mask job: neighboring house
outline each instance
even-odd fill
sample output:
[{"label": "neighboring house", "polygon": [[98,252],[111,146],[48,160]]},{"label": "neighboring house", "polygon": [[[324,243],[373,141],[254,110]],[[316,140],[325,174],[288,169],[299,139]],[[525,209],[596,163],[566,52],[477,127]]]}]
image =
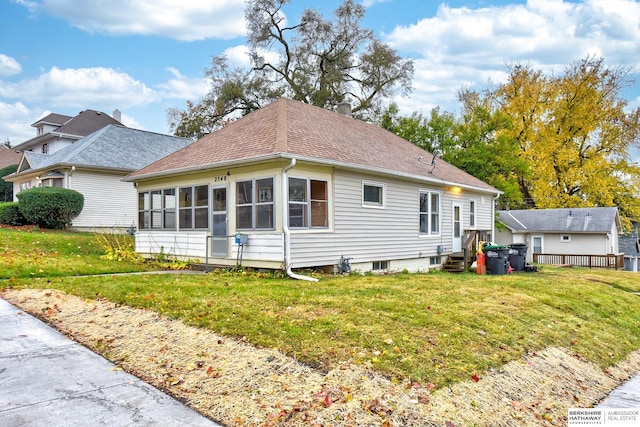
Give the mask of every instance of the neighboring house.
[{"label": "neighboring house", "polygon": [[382,128],[330,111],[292,100],[281,99],[200,139],[189,146],[130,175],[125,179],[136,183],[139,194],[136,251],[145,254],[163,253],[189,259],[208,259],[214,265],[231,266],[241,259],[244,266],[262,268],[285,269],[293,276],[291,268],[334,267],[346,259],[352,268],[361,271],[422,270],[441,267],[444,255],[460,251],[465,230],[493,230],[494,199],[500,194],[498,190]]},{"label": "neighboring house", "polygon": [[497,230],[495,242],[502,245],[522,242],[528,246],[526,261],[533,262],[600,267],[612,267],[611,262],[621,260],[619,245],[619,234],[621,234],[621,224],[617,207],[592,207],[590,208],[571,208],[498,211],[498,220],[507,227]]},{"label": "neighboring house", "polygon": [[620,252],[624,253],[624,262],[625,270],[637,272],[640,272],[640,242],[639,223],[633,220],[632,225],[632,229],[630,233],[624,235],[619,237]]},{"label": "neighboring house", "polygon": [[14,147],[15,150],[28,151],[45,154],[51,154],[96,131],[110,124],[120,125],[121,115],[119,110],[114,110],[114,118],[100,111],[90,110],[84,110],[74,117],[53,113],[46,116],[31,125],[37,129],[37,136],[21,143]]},{"label": "neighboring house", "polygon": [[10,148],[3,144],[0,144],[0,170],[8,166],[14,165],[18,164],[22,156],[20,151],[14,148]]},{"label": "neighboring house", "polygon": [[124,176],[153,162],[191,143],[189,139],[155,133],[110,124],[101,129],[52,154],[45,154],[25,151],[16,173],[3,178],[14,183],[14,199],[21,189],[42,186],[61,187],[75,190],[85,195],[84,207],[80,215],[73,220],[72,227],[76,229],[94,230],[103,228],[110,229],[128,228],[135,225],[137,214],[137,191],[131,183],[122,181]]}]

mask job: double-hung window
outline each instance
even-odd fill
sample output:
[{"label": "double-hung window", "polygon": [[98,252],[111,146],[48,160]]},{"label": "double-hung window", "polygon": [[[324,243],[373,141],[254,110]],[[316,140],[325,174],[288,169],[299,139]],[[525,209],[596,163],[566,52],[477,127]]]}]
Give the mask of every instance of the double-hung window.
[{"label": "double-hung window", "polygon": [[420,192],[419,199],[419,230],[421,234],[440,234],[440,194],[436,192]]},{"label": "double-hung window", "polygon": [[138,227],[141,229],[165,229],[176,230],[176,213],[175,188],[169,188],[150,191],[140,192],[138,195]]},{"label": "double-hung window", "polygon": [[288,184],[289,188],[288,202],[289,226],[293,228],[328,228],[328,186],[327,181],[302,178],[289,178]]},{"label": "double-hung window", "polygon": [[208,185],[181,187],[179,190],[179,223],[180,229],[204,229],[208,228],[208,196],[209,192]]},{"label": "double-hung window", "polygon": [[245,230],[260,229],[274,229],[274,178],[265,178],[261,179],[256,179],[236,182],[236,228]]}]

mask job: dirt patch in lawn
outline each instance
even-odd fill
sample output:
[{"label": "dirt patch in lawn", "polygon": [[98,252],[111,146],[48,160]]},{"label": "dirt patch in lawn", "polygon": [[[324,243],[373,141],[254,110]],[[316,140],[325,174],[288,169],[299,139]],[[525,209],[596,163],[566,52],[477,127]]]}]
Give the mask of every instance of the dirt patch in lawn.
[{"label": "dirt patch in lawn", "polygon": [[616,386],[640,370],[640,352],[635,352],[625,361],[605,371],[593,364],[560,348],[550,348],[527,355],[496,370],[444,389],[431,390],[429,385],[394,381],[346,361],[327,373],[320,372],[273,349],[259,349],[250,344],[162,317],[154,312],[117,305],[104,300],[86,300],[54,290],[6,289],[0,296],[23,310],[43,319],[66,335],[110,359],[127,371],[176,397],[207,417],[229,426],[315,426],[467,426],[539,426],[566,425],[567,408],[592,406],[601,400]]}]

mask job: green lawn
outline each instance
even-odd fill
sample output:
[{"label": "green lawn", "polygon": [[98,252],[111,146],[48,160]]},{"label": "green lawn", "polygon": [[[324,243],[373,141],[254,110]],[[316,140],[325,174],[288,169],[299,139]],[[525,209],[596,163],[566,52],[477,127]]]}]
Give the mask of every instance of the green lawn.
[{"label": "green lawn", "polygon": [[[22,249],[10,249],[0,254],[3,277],[13,277],[0,286],[43,288],[50,287],[86,298],[103,297],[117,303],[147,308],[191,324],[243,339],[258,346],[274,347],[302,361],[325,370],[349,359],[395,378],[407,378],[440,386],[479,375],[489,368],[496,368],[529,352],[552,346],[563,346],[605,368],[640,348],[640,298],[632,292],[640,292],[640,276],[635,273],[578,269],[543,268],[541,272],[496,276],[439,273],[372,276],[323,277],[317,284],[262,274],[211,273],[207,275],[150,275],[73,277],[86,269],[104,272],[127,271],[146,265],[109,263],[99,258],[100,251],[90,236],[65,233],[34,233],[32,246],[20,236]],[[18,265],[46,248],[57,252],[62,261],[29,274],[6,275],[4,268],[8,258]],[[7,230],[0,230],[2,251]],[[67,266],[70,276],[63,276]]]}]

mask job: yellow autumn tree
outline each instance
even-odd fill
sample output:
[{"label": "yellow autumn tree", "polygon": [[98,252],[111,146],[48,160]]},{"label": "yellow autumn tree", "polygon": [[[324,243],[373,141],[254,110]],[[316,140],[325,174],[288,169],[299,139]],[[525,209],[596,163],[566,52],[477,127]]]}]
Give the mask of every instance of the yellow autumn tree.
[{"label": "yellow autumn tree", "polygon": [[540,71],[524,65],[508,66],[508,81],[489,92],[496,107],[508,114],[512,120],[512,126],[501,131],[502,136],[515,139],[521,152],[512,154],[519,156],[529,164],[530,173],[519,181],[522,194],[529,207],[545,208],[607,206],[618,206],[626,226],[630,219],[640,219],[640,167],[629,160],[630,149],[639,144],[640,126],[640,109],[626,112],[627,104],[621,96],[622,90],[631,84],[629,69],[607,67],[603,59],[588,57],[567,67],[562,75],[546,76]]}]

